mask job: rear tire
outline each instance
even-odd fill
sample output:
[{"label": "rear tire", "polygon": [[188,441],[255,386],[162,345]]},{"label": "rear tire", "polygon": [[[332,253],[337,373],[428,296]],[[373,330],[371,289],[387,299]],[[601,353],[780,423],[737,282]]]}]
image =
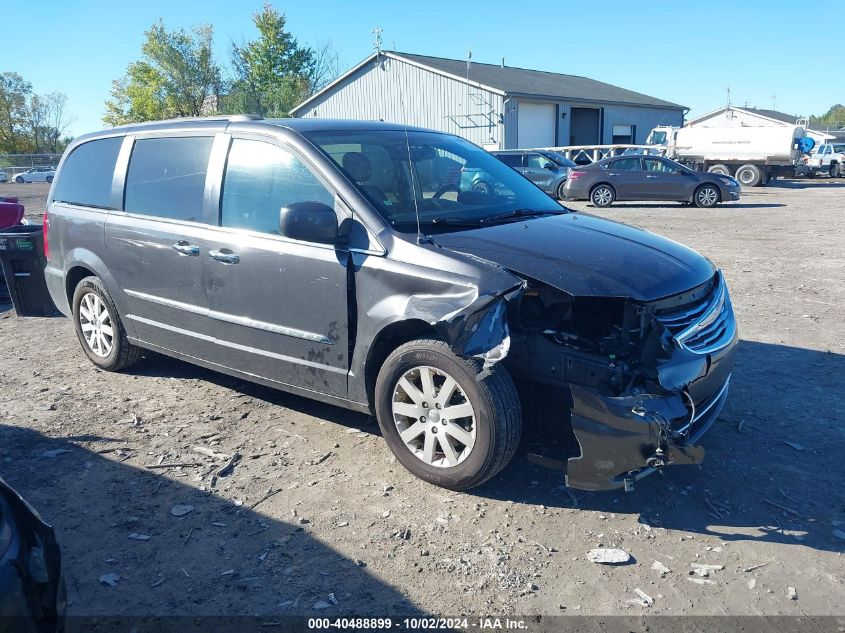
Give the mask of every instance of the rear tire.
[{"label": "rear tire", "polygon": [[46,182],[48,183],[52,183],[53,181],[53,176],[47,176],[46,178]]},{"label": "rear tire", "polygon": [[615,199],[615,190],[610,185],[604,184],[594,186],[590,193],[590,199],[594,206],[601,208],[608,207],[612,205]]},{"label": "rear tire", "polygon": [[750,164],[746,164],[737,169],[736,178],[743,187],[754,187],[759,185],[763,178],[763,172],[758,166]]},{"label": "rear tire", "polygon": [[472,191],[485,194],[489,194],[492,192],[492,188],[489,183],[483,181],[479,181],[472,185]]},{"label": "rear tire", "polygon": [[[517,391],[506,369],[500,363],[484,370],[482,360],[456,356],[444,341],[433,339],[416,339],[401,345],[389,355],[380,369],[375,386],[375,405],[378,422],[388,446],[400,462],[413,474],[427,482],[453,490],[465,490],[478,486],[493,477],[505,467],[516,452],[521,434],[522,416]],[[451,409],[455,418],[445,417]]]},{"label": "rear tire", "polygon": [[20,176],[19,176],[15,178],[15,182],[19,184],[23,184],[25,182],[23,178]]},{"label": "rear tire", "polygon": [[716,206],[720,200],[720,196],[718,188],[716,186],[709,184],[703,184],[695,192],[693,196],[693,202],[697,208],[711,208]]},{"label": "rear tire", "polygon": [[94,275],[82,279],[75,289],[72,304],[72,311],[75,330],[84,351],[93,364],[106,371],[118,372],[131,366],[140,359],[142,350],[128,341],[125,330],[112,300],[100,279]]},{"label": "rear tire", "polygon": [[564,180],[557,186],[557,198],[562,201],[566,199],[566,191],[565,193],[566,180]]},{"label": "rear tire", "polygon": [[730,176],[732,175],[731,171],[729,167],[723,164],[715,164],[708,168],[707,171],[709,173]]},{"label": "rear tire", "polygon": [[841,174],[841,166],[837,163],[831,163],[829,173],[831,178],[839,178]]}]

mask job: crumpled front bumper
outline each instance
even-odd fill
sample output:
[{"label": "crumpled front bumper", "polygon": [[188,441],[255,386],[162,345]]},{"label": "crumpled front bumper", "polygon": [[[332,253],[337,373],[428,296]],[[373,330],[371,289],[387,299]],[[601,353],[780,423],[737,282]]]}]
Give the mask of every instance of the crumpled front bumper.
[{"label": "crumpled front bumper", "polygon": [[64,630],[64,617],[66,605],[66,595],[59,547],[56,541],[54,531],[20,495],[0,479],[0,565],[0,631],[13,631],[17,633],[58,633]]},{"label": "crumpled front bumper", "polygon": [[603,397],[573,386],[573,401],[572,426],[581,448],[581,457],[568,459],[566,482],[569,487],[595,491],[622,488],[631,489],[634,482],[667,465],[698,464],[703,461],[705,450],[696,444],[717,419],[727,399],[729,380],[714,399],[692,417],[680,395],[667,396],[645,395],[625,397]]},{"label": "crumpled front bumper", "polygon": [[[705,449],[697,443],[718,418],[727,400],[731,372],[735,361],[737,337],[735,333],[730,344],[714,353],[701,355],[679,352],[672,363],[666,365],[661,375],[663,386],[676,380],[677,387],[658,394],[644,394],[616,397],[603,396],[583,387],[572,385],[571,425],[581,449],[581,456],[568,460],[566,482],[569,487],[594,491],[633,488],[634,482],[665,466],[702,463]],[[681,376],[696,376],[688,382]]]}]

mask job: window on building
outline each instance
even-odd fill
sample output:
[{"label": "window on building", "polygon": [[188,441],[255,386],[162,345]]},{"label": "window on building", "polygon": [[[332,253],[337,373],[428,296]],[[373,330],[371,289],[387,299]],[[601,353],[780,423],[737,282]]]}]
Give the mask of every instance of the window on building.
[{"label": "window on building", "polygon": [[607,168],[618,171],[638,171],[642,170],[641,162],[639,158],[623,158],[610,162]]},{"label": "window on building", "polygon": [[635,144],[635,126],[631,125],[613,125],[612,130],[612,144]]},{"label": "window on building", "polygon": [[65,161],[53,195],[54,201],[106,209],[114,208],[111,197],[113,176],[117,157],[124,138],[114,137],[87,142],[75,148]]},{"label": "window on building", "polygon": [[279,234],[280,209],[292,203],[315,201],[334,207],[334,196],[294,154],[283,148],[266,142],[244,139],[234,139],[230,149],[224,177],[221,204],[221,226],[240,228],[266,233]]},{"label": "window on building", "polygon": [[198,221],[202,219],[203,203],[207,166],[214,137],[168,137],[163,138],[140,139],[135,142],[127,175],[124,207],[126,211],[179,220]]}]

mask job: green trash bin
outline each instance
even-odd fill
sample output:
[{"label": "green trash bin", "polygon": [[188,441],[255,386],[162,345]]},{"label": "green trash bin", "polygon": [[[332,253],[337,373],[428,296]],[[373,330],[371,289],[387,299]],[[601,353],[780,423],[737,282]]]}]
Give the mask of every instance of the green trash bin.
[{"label": "green trash bin", "polygon": [[43,251],[43,240],[42,225],[17,225],[0,231],[0,263],[7,288],[17,315],[25,317],[36,316],[52,316],[58,312],[49,294],[44,275],[46,261]]}]

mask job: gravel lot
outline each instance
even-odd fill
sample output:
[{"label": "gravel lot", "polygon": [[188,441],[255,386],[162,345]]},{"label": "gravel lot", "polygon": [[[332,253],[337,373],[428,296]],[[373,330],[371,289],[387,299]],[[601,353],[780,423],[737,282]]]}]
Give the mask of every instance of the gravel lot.
[{"label": "gravel lot", "polygon": [[[663,234],[707,254],[726,273],[743,338],[728,405],[704,442],[708,454],[702,467],[676,467],[642,481],[632,494],[567,492],[562,474],[533,466],[525,456],[545,435],[529,430],[521,451],[503,474],[470,494],[453,493],[421,483],[396,463],[368,417],[267,389],[152,354],[127,374],[100,373],[84,357],[68,319],[18,319],[8,305],[0,309],[0,472],[56,525],[64,553],[71,615],[242,614],[318,613],[322,615],[427,613],[590,614],[845,615],[845,462],[845,180],[786,181],[745,193],[741,201],[705,211],[674,204],[617,204],[601,215]],[[34,219],[43,211],[46,185],[0,185],[0,195],[18,195]],[[586,552],[600,545],[625,549],[634,563],[611,568],[587,561]],[[243,455],[231,474],[212,479],[225,459],[206,456],[207,451]],[[692,563],[725,565],[703,577],[690,575]],[[113,588],[98,580],[110,571],[121,577]],[[640,604],[636,588],[654,599],[651,607]],[[193,506],[183,517],[171,513],[176,504]],[[651,567],[656,560],[672,571],[662,574]],[[147,468],[157,464],[191,464],[183,467]],[[596,213],[582,202],[570,206]]]}]

